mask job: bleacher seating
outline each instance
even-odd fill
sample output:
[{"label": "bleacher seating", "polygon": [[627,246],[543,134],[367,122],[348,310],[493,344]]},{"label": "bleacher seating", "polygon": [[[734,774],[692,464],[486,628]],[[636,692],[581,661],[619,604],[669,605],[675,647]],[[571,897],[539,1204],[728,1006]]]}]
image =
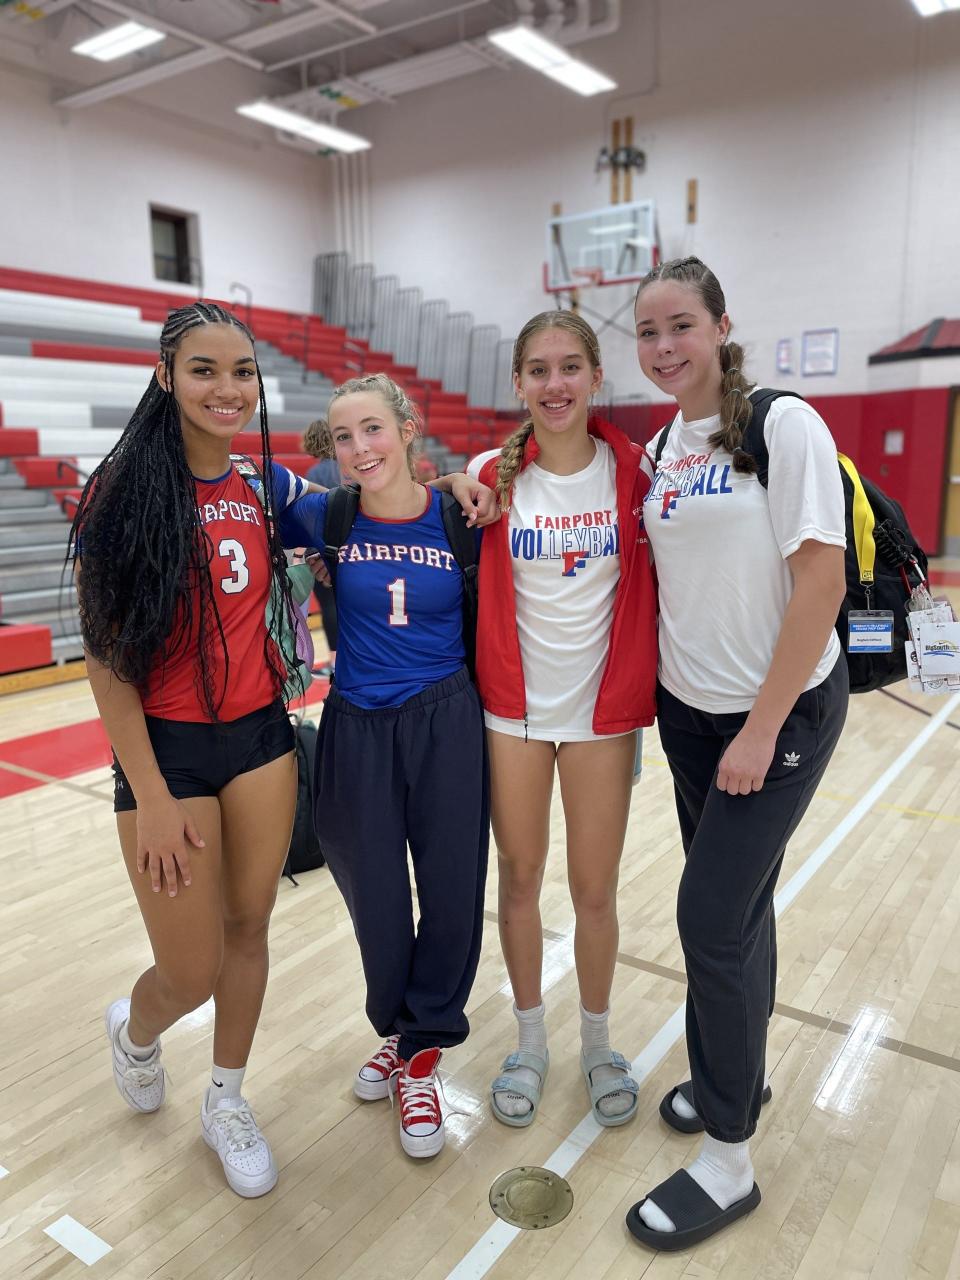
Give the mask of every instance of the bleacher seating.
[{"label": "bleacher seating", "polygon": [[[67,533],[81,483],[119,437],[144,390],[156,356],[161,323],[170,308],[191,300],[188,296],[0,268],[0,673],[80,656],[74,589],[62,570]],[[300,435],[308,423],[325,411],[333,384],[363,372],[387,372],[402,384],[423,408],[427,424],[426,450],[443,471],[462,465],[466,455],[498,445],[513,423],[491,411],[468,407],[465,396],[444,392],[438,381],[420,378],[414,367],[397,365],[388,353],[378,352],[317,317],[255,307],[239,313],[254,329],[276,459],[301,474],[314,461],[300,451]],[[257,421],[233,445],[238,452],[260,453]]]}]

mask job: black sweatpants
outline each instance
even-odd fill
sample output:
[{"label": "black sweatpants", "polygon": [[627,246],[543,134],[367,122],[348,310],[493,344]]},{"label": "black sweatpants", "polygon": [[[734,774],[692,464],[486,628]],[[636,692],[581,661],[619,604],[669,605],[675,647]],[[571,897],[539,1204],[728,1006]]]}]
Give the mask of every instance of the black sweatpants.
[{"label": "black sweatpants", "polygon": [[[315,800],[316,829],[326,860],[348,906],[361,952],[367,988],[366,1014],[380,1036],[400,1034],[398,1051],[405,1060],[422,1048],[461,1044],[470,1029],[464,1010],[476,974],[480,952],[489,833],[489,784],[482,712],[476,691],[465,668],[397,707],[367,710],[350,703],[333,687],[325,704],[318,735]],[[419,921],[415,929],[407,857],[409,843],[419,904]]]},{"label": "black sweatpants", "polygon": [[808,807],[841,734],[848,703],[848,673],[843,654],[822,684],[801,694],[778,735],[775,754],[761,791],[732,796],[716,787],[717,768],[722,754],[744,724],[748,713],[710,714],[689,707],[658,684],[658,719],[661,741],[671,769],[686,861],[678,893],[677,918],[688,978],[686,1033],[695,1105],[708,1134],[721,1141],[742,1142],[754,1134],[760,1110],[764,1073],[767,1023],[775,1000],[776,946],[773,898],[787,843]]}]

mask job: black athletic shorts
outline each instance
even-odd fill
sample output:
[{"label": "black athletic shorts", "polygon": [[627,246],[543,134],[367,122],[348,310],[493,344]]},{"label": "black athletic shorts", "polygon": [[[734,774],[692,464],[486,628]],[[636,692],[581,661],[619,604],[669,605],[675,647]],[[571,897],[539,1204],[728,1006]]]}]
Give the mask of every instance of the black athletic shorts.
[{"label": "black athletic shorts", "polygon": [[[172,796],[179,799],[203,796],[215,796],[236,777],[268,763],[294,750],[294,731],[281,700],[232,721],[216,723],[173,721],[146,715],[146,725],[159,767]],[[136,810],[137,804],[131,787],[114,754],[113,767],[115,784],[114,812]]]}]

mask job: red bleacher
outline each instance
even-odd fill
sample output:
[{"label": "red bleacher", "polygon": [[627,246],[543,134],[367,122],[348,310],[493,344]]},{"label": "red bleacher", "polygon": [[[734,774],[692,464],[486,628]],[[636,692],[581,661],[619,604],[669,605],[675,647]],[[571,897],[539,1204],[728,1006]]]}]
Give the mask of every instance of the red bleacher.
[{"label": "red bleacher", "polygon": [[32,357],[116,364],[132,364],[153,367],[157,362],[156,354],[149,351],[87,344],[73,344],[42,341],[34,341],[30,344]]},{"label": "red bleacher", "polygon": [[[234,303],[221,302],[248,322],[257,338],[338,383],[362,373],[384,372],[399,382],[423,410],[428,434],[456,453],[469,455],[499,445],[514,425],[512,418],[489,409],[469,407],[465,395],[444,391],[439,380],[422,378],[414,366],[398,364],[389,353],[372,350],[366,341],[350,337],[344,328],[327,324],[316,316],[263,307],[237,308]],[[190,303],[194,295],[133,287],[0,267],[0,289],[135,307],[145,321],[162,322],[170,309]],[[69,519],[73,515],[81,481],[76,458],[40,457],[40,434],[34,429],[4,427],[0,404],[0,457],[10,458],[30,489],[48,488]],[[35,358],[143,366],[145,373],[156,361],[154,351],[114,345],[101,345],[93,340],[78,342],[30,341],[29,352]],[[53,660],[50,628],[38,624],[0,624],[0,674],[50,664]],[[275,460],[301,475],[315,461],[301,451],[299,433],[279,431],[270,434]],[[233,451],[261,455],[259,434],[255,426],[233,440]]]},{"label": "red bleacher", "polygon": [[[238,309],[234,303],[222,301],[221,305],[234,310],[249,322],[256,337],[338,383],[364,372],[385,372],[401,384],[423,408],[429,434],[457,453],[471,453],[498,446],[512,427],[512,420],[490,410],[468,407],[465,395],[444,392],[438,380],[420,378],[415,367],[397,364],[389,353],[371,350],[367,341],[350,337],[343,327],[328,325],[318,316],[257,306]],[[190,302],[193,296],[0,267],[0,288],[137,307],[145,320],[163,321],[170,309]],[[81,344],[35,342],[30,346],[34,355],[65,359],[95,360],[141,364],[147,367],[156,359],[149,351]]]},{"label": "red bleacher", "polygon": [[51,632],[48,626],[24,623],[20,624],[0,624],[0,674],[7,674],[32,668],[48,665],[53,661]]},{"label": "red bleacher", "polygon": [[38,455],[39,447],[39,436],[37,430],[21,428],[5,428],[0,425],[0,457],[34,457]]}]

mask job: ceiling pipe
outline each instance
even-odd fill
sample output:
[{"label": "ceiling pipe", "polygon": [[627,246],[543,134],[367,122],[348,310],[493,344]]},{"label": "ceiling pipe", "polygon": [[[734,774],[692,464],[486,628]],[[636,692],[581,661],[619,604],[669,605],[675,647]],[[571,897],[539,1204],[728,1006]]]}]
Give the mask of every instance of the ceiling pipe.
[{"label": "ceiling pipe", "polygon": [[435,12],[379,29],[376,37],[366,35],[348,38],[305,54],[301,54],[267,65],[266,72],[272,73],[280,71],[292,66],[314,61],[320,61],[332,54],[367,43],[372,39],[399,33],[423,24],[451,16],[488,4],[490,0],[464,0],[462,2]]}]

